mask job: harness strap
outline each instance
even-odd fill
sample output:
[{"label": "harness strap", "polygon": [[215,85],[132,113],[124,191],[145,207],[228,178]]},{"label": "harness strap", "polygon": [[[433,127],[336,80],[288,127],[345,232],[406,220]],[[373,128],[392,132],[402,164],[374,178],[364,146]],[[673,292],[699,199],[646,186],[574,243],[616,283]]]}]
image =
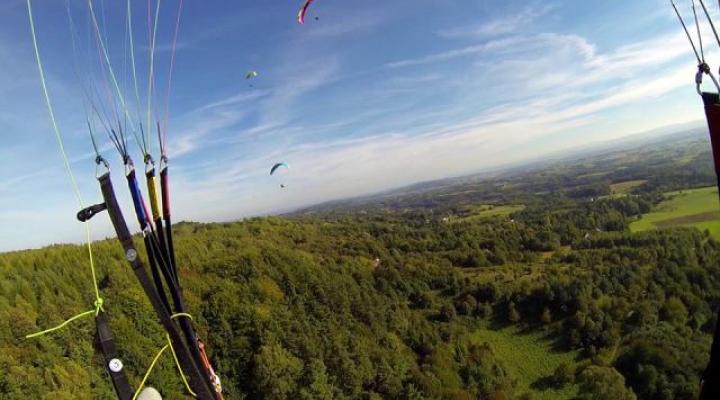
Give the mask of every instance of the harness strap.
[{"label": "harness strap", "polygon": [[120,400],[129,400],[133,398],[134,393],[124,372],[124,365],[119,357],[111,331],[109,327],[108,320],[106,313],[102,312],[95,317],[96,327],[96,334],[97,342],[103,354],[105,362],[105,367],[112,381],[116,392]]},{"label": "harness strap", "polygon": [[135,247],[130,233],[116,198],[109,172],[98,178],[103,196],[112,222],[127,259],[131,266],[135,275],[154,309],[161,323],[167,332],[179,362],[183,367],[190,380],[190,385],[199,398],[205,400],[215,399],[212,389],[208,385],[201,370],[202,366],[196,364],[189,349],[184,342],[168,311],[163,304],[157,291],[146,271]]}]

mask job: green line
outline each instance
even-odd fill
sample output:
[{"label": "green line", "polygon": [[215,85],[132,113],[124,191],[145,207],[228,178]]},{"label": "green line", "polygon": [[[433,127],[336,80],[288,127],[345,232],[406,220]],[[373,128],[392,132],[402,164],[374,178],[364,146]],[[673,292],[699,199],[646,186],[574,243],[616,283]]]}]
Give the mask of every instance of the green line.
[{"label": "green line", "polygon": [[55,327],[39,332],[31,334],[25,336],[26,339],[29,339],[37,337],[59,330],[63,328],[70,323],[76,320],[90,315],[95,314],[96,310],[89,310],[72,317],[59,325]]},{"label": "green line", "polygon": [[168,344],[163,347],[156,355],[152,361],[143,378],[140,384],[133,397],[133,400],[136,400],[144,386],[150,374],[158,361],[160,357],[167,349],[170,345]]},{"label": "green line", "polygon": [[[34,50],[46,105],[49,113],[54,132],[63,160],[80,208],[84,208],[84,203],[76,180],[72,171],[68,157],[64,147],[62,136],[56,120],[49,93],[45,77],[45,74],[38,46],[32,9],[31,0],[27,0],[28,13]],[[84,222],[85,227],[89,260],[93,281],[96,298],[96,303],[101,305],[102,301],[97,284],[91,241],[89,222]],[[87,312],[70,319],[58,327],[48,330],[53,331],[61,328],[70,322],[88,313]],[[31,337],[36,337],[32,334]]]},{"label": "green line", "polygon": [[193,397],[197,397],[197,394],[192,390],[182,369],[179,360],[173,347],[169,335],[167,335],[168,345],[169,346],[175,362],[175,364],[181,377],[186,389]]},{"label": "green line", "polygon": [[83,201],[76,181],[71,168],[64,146],[61,134],[58,126],[50,99],[45,77],[44,69],[42,63],[38,47],[33,15],[32,12],[31,0],[27,0],[29,20],[30,20],[31,33],[38,67],[43,91],[46,104],[51,120],[56,139],[59,146],[65,167],[71,180],[74,191],[80,207],[83,208]]}]

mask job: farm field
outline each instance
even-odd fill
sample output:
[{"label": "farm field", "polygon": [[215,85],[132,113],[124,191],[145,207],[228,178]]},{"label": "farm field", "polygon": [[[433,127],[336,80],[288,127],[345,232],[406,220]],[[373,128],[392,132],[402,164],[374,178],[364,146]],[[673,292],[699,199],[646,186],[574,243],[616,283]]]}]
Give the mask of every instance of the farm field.
[{"label": "farm field", "polygon": [[707,229],[716,238],[720,238],[720,210],[718,206],[718,193],[715,187],[700,188],[666,193],[668,199],[659,204],[654,211],[644,215],[638,220],[632,223],[630,227],[633,232],[677,226],[693,226],[703,231]]}]

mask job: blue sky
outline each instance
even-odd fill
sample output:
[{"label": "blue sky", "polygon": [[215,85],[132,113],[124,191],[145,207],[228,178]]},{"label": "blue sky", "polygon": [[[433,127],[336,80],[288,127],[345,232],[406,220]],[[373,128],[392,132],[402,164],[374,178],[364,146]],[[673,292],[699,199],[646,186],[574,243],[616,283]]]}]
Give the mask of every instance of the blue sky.
[{"label": "blue sky", "polygon": [[[702,121],[702,111],[693,86],[694,58],[666,0],[530,1],[428,0],[315,1],[305,27],[295,21],[299,0],[186,0],[176,57],[169,129],[175,220],[219,221],[277,212],[324,201],[375,192],[416,182],[465,174],[670,125]],[[82,240],[82,229],[74,219],[77,207],[55,143],[39,83],[24,0],[4,0],[0,10],[0,251]],[[46,69],[50,93],[79,185],[86,203],[99,201],[92,150],[86,130],[81,88],[73,68],[73,53],[64,0],[34,1],[34,7],[40,50]],[[124,1],[94,0],[116,70],[124,69]],[[164,92],[177,0],[164,0],[160,16],[157,59],[159,93]],[[97,73],[98,60],[82,37],[77,51],[82,79]],[[127,206],[121,162],[101,131],[103,154],[112,162],[117,189]],[[85,0],[70,0],[80,36],[86,35],[87,17]],[[292,166],[281,179],[288,187],[281,191],[278,180],[267,177],[269,168],[279,160]],[[94,238],[111,234],[105,217],[93,222]],[[148,53],[146,27],[138,27],[137,52]],[[133,2],[136,20],[144,23],[146,1]],[[243,79],[248,69],[260,72],[252,87]]]}]

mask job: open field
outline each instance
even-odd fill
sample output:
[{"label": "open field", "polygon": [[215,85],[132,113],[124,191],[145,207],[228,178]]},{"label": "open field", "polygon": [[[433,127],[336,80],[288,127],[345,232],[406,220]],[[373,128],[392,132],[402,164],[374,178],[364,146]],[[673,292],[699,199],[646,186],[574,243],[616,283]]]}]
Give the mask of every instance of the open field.
[{"label": "open field", "polygon": [[667,193],[668,200],[662,202],[651,213],[643,215],[641,219],[632,223],[630,227],[633,232],[639,231],[677,226],[691,226],[703,230],[709,230],[714,237],[720,238],[720,211],[718,207],[718,193],[715,187],[701,188]]},{"label": "open field", "polygon": [[472,340],[477,343],[488,343],[498,357],[509,370],[510,374],[518,380],[517,387],[521,392],[530,391],[534,393],[533,399],[571,399],[577,395],[577,388],[574,384],[558,390],[554,389],[541,388],[542,379],[550,376],[560,364],[565,363],[571,366],[576,366],[576,352],[558,352],[554,349],[551,341],[540,332],[534,332],[528,333],[520,331],[517,327],[509,327],[498,330],[480,329],[473,334]]},{"label": "open field", "polygon": [[513,213],[524,210],[525,206],[523,205],[480,205],[472,208],[465,216],[461,216],[451,219],[451,222],[469,222],[486,218],[508,216]]},{"label": "open field", "polygon": [[597,172],[591,172],[584,174],[578,175],[577,178],[580,179],[595,178],[599,178],[607,175],[611,173],[607,171],[599,171]]},{"label": "open field", "polygon": [[642,185],[648,181],[645,180],[631,180],[633,181],[628,181],[616,183],[610,185],[611,195],[623,195],[629,193],[633,189]]}]

